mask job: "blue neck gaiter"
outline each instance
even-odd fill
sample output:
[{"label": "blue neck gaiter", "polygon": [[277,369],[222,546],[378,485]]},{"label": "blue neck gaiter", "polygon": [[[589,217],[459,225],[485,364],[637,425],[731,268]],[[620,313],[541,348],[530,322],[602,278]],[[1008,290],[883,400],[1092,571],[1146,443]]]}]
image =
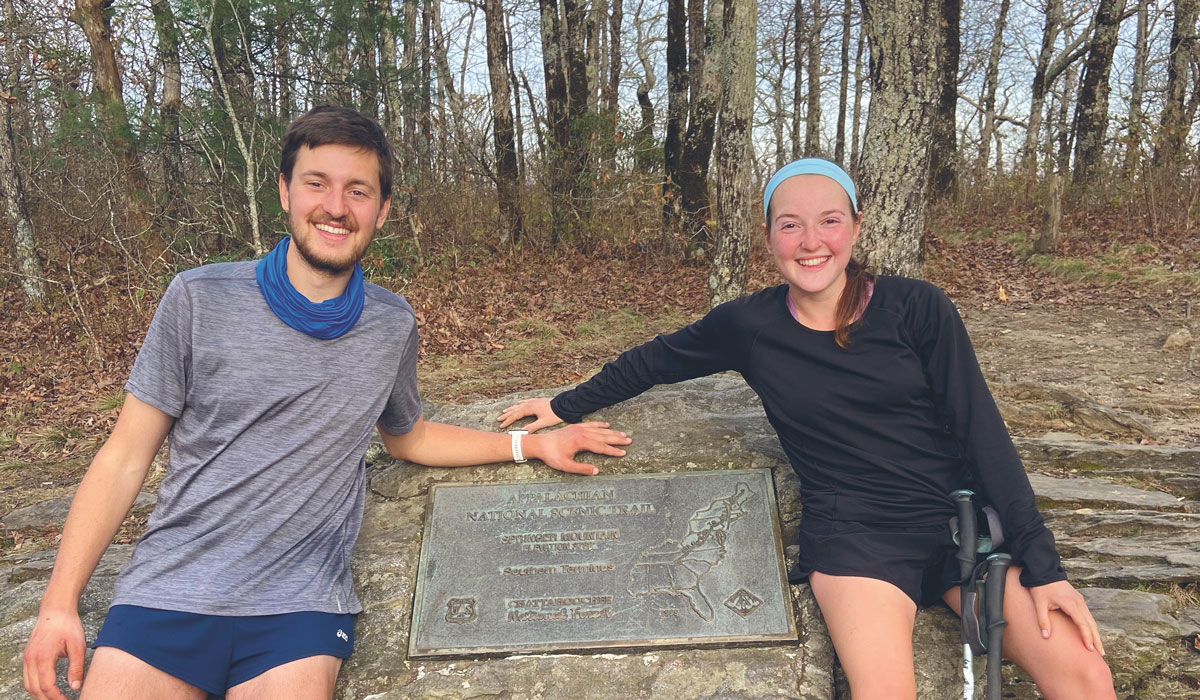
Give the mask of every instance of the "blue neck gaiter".
[{"label": "blue neck gaiter", "polygon": [[287,276],[287,255],[290,237],[284,237],[271,251],[256,264],[256,279],[267,304],[278,318],[292,328],[318,339],[331,339],[340,337],[349,331],[360,317],[364,306],[364,278],[361,265],[356,261],[353,273],[343,294],[335,298],[314,304],[296,290]]}]

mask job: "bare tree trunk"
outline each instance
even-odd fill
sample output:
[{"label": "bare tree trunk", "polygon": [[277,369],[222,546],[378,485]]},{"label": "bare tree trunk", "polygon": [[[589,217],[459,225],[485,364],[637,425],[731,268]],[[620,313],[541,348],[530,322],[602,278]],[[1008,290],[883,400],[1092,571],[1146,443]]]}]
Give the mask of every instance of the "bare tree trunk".
[{"label": "bare tree trunk", "polygon": [[522,70],[519,75],[521,84],[525,92],[529,106],[535,134],[539,158],[542,163],[550,163],[543,134],[548,128],[547,121],[541,118],[537,111],[537,103],[531,89],[527,75]]},{"label": "bare tree trunk", "polygon": [[379,72],[384,98],[384,127],[391,140],[398,149],[404,143],[403,120],[404,111],[401,91],[400,76],[397,63],[399,56],[396,38],[396,20],[390,0],[379,0],[382,6],[380,11],[381,19]]},{"label": "bare tree trunk", "polygon": [[117,157],[123,172],[125,187],[125,204],[136,229],[143,230],[149,226],[149,186],[133,136],[124,102],[122,80],[116,61],[111,28],[106,12],[107,4],[105,0],[75,0],[75,12],[72,18],[82,29],[88,41],[95,72],[96,84],[105,101],[102,111],[103,118],[108,130],[107,138]]},{"label": "bare tree trunk", "polygon": [[1127,177],[1133,179],[1140,168],[1142,146],[1145,130],[1145,117],[1143,104],[1147,75],[1147,66],[1149,58],[1149,10],[1150,0],[1137,0],[1137,32],[1135,42],[1135,52],[1129,108],[1129,131],[1124,158],[1124,167]]},{"label": "bare tree trunk", "polygon": [[166,193],[166,217],[176,219],[183,208],[185,194],[184,185],[182,143],[180,129],[180,111],[182,106],[181,87],[181,71],[179,47],[179,33],[173,13],[167,0],[152,0],[151,6],[156,28],[157,55],[163,71],[163,93],[160,105],[160,117],[163,143],[162,164]]},{"label": "bare tree trunk", "polygon": [[[515,51],[510,50],[507,68],[509,84],[511,88],[515,110],[515,117],[516,153],[518,169],[517,179],[518,185],[522,190],[525,181],[526,161],[524,142],[524,128],[522,112],[522,103],[514,57]],[[512,46],[511,18],[505,14],[505,22],[506,40],[509,46]]]},{"label": "bare tree trunk", "polygon": [[821,102],[820,86],[821,60],[821,34],[824,26],[824,22],[821,15],[820,0],[811,0],[810,5],[812,27],[808,39],[806,63],[808,83],[805,128],[805,141],[804,152],[806,156],[821,156],[820,138]]},{"label": "bare tree trunk", "polygon": [[[936,24],[929,26],[938,28],[936,32],[932,32],[939,41],[939,62],[936,75],[940,81],[935,114],[932,126],[932,141],[930,151],[930,195],[933,199],[946,198],[956,199],[958,194],[958,171],[957,124],[956,115],[958,95],[958,74],[961,48],[960,37],[961,0],[942,0]],[[869,131],[871,117],[869,113],[868,120]],[[872,66],[875,60],[872,52]]]},{"label": "bare tree trunk", "polygon": [[1062,208],[1061,203],[1063,191],[1063,175],[1056,173],[1051,176],[1050,189],[1039,236],[1034,245],[1035,252],[1045,254],[1053,253],[1057,248],[1060,237]]},{"label": "bare tree trunk", "polygon": [[[331,43],[328,49],[330,68],[326,85],[326,97],[332,104],[348,107],[352,102],[349,78],[352,68],[351,63],[352,59],[349,46],[353,12],[347,0],[331,0],[330,4],[331,20],[334,30],[325,34]],[[212,0],[217,3],[223,0]]]},{"label": "bare tree trunk", "polygon": [[622,70],[621,37],[623,18],[623,0],[612,0],[612,6],[609,21],[609,49],[610,53],[609,62],[609,76],[606,85],[604,104],[607,111],[615,115],[619,110],[618,94]]},{"label": "bare tree trunk", "polygon": [[845,125],[848,97],[848,87],[850,70],[849,55],[852,15],[852,0],[844,0],[842,17],[843,21],[840,49],[840,74],[839,93],[834,155],[834,160],[840,164],[844,164],[846,140]]},{"label": "bare tree trunk", "polygon": [[945,78],[940,73],[946,64],[942,56],[945,43],[939,32],[927,31],[943,22],[944,3],[940,0],[862,0],[864,26],[871,48],[871,99],[864,140],[860,191],[865,204],[866,220],[859,246],[860,255],[879,273],[918,277],[922,274],[924,218],[930,170],[929,151],[938,104]]},{"label": "bare tree trunk", "polygon": [[230,86],[225,77],[225,72],[218,57],[214,33],[216,5],[221,0],[215,0],[207,16],[204,29],[207,48],[215,69],[218,91],[229,117],[238,149],[243,158],[244,166],[243,191],[247,201],[252,246],[256,256],[262,256],[267,252],[260,233],[258,205],[256,196],[257,184],[256,161],[254,151],[254,126],[251,120],[249,140],[243,130],[240,119],[236,110]]},{"label": "bare tree trunk", "polygon": [[608,55],[604,45],[605,31],[604,17],[608,15],[607,0],[590,0],[591,6],[585,10],[587,19],[585,24],[586,48],[583,54],[586,66],[587,78],[587,108],[594,111],[598,109],[600,102],[605,97],[601,93],[606,90],[605,83],[607,82],[606,63]]},{"label": "bare tree trunk", "polygon": [[803,153],[801,136],[803,120],[801,113],[801,104],[806,104],[803,86],[802,56],[804,55],[804,37],[808,34],[804,19],[805,15],[804,0],[794,0],[793,15],[793,92],[792,96],[793,104],[791,127],[791,156],[793,160],[801,157]]},{"label": "bare tree trunk", "polygon": [[568,88],[564,65],[561,24],[557,0],[539,0],[541,25],[540,30],[543,60],[546,108],[550,139],[547,167],[549,184],[548,191],[551,202],[551,244],[554,245],[569,232],[568,212],[570,207],[571,176],[566,167],[570,145],[570,113],[568,103]]},{"label": "bare tree trunk", "polygon": [[980,133],[980,149],[977,164],[977,182],[985,182],[990,179],[988,173],[989,148],[994,134],[996,120],[995,101],[998,79],[999,64],[1003,47],[1003,35],[1006,27],[1007,17],[1010,7],[1010,0],[1001,0],[1000,11],[994,29],[981,100],[983,124]]},{"label": "bare tree trunk", "polygon": [[378,46],[382,28],[388,21],[388,15],[384,4],[389,0],[369,0],[359,7],[360,16],[356,24],[357,30],[354,65],[360,67],[352,74],[351,83],[355,94],[354,103],[361,112],[376,120],[380,118],[380,97],[382,86],[379,77],[380,52]]},{"label": "bare tree trunk", "polygon": [[636,52],[643,71],[643,77],[638,86],[636,94],[641,116],[641,122],[637,132],[635,146],[635,168],[639,173],[649,174],[654,168],[654,129],[656,119],[654,105],[649,96],[656,84],[656,76],[652,59],[644,32],[641,15],[642,3],[640,2],[635,14]]},{"label": "bare tree trunk", "polygon": [[1156,166],[1166,168],[1169,174],[1174,172],[1185,149],[1185,138],[1191,126],[1191,119],[1185,119],[1189,66],[1193,66],[1197,59],[1197,17],[1200,6],[1199,0],[1177,0],[1167,63],[1167,84],[1160,124],[1160,133],[1155,151],[1154,160]]},{"label": "bare tree trunk", "polygon": [[664,147],[664,178],[662,190],[663,206],[663,235],[669,239],[677,235],[682,218],[682,201],[679,189],[679,172],[683,151],[683,135],[686,130],[691,77],[688,71],[687,57],[688,17],[686,0],[667,0],[666,59],[668,103]]},{"label": "bare tree trunk", "polygon": [[859,171],[860,145],[861,105],[862,101],[863,85],[866,75],[863,70],[863,52],[867,42],[865,31],[860,30],[857,40],[855,66],[854,94],[851,123],[851,152],[849,164],[851,174],[856,176]]},{"label": "bare tree trunk", "polygon": [[1072,98],[1076,93],[1076,86],[1078,79],[1078,71],[1073,63],[1067,70],[1063,83],[1062,90],[1056,93],[1058,114],[1056,119],[1057,133],[1057,154],[1055,158],[1055,171],[1059,173],[1065,173],[1069,171],[1071,149],[1073,143],[1074,131],[1070,122],[1070,110],[1072,103]]},{"label": "bare tree trunk", "polygon": [[1097,179],[1104,153],[1105,138],[1107,130],[1110,86],[1109,81],[1113,57],[1117,42],[1119,26],[1123,16],[1126,0],[1101,0],[1096,13],[1090,51],[1084,65],[1075,115],[1075,132],[1074,165],[1072,182],[1077,185],[1091,183]]},{"label": "bare tree trunk", "polygon": [[708,178],[718,113],[722,103],[722,91],[726,78],[721,72],[728,69],[723,58],[723,36],[721,0],[710,0],[705,21],[704,66],[699,83],[692,83],[693,99],[680,163],[679,178],[682,212],[682,234],[690,253],[709,244],[712,238],[708,222],[711,218],[712,202],[708,184]]},{"label": "bare tree trunk", "polygon": [[417,21],[418,5],[419,0],[403,0],[402,28],[403,42],[403,55],[400,73],[402,99],[400,99],[403,128],[403,138],[404,150],[414,167],[406,168],[405,178],[409,185],[416,184],[412,179],[425,163],[423,151],[418,146],[420,117],[418,111],[417,90],[423,90],[428,94],[429,86],[427,82],[422,89],[418,76],[419,60],[418,48],[419,26]]},{"label": "bare tree trunk", "polygon": [[[446,143],[448,134],[455,133],[456,137],[461,133],[461,126],[453,115],[462,113],[448,60],[448,53],[444,35],[441,13],[441,0],[423,0],[421,21],[423,37],[421,44],[420,127],[421,135],[420,140],[424,162],[432,169],[433,127],[431,88],[433,84],[432,75],[436,64],[440,128],[438,152],[443,162],[443,172],[454,165],[447,162],[449,151]],[[474,6],[470,6],[471,15],[473,24]],[[463,145],[462,139],[456,138],[458,144]],[[467,35],[469,41],[470,34],[468,30]]]},{"label": "bare tree trunk", "polygon": [[[12,125],[12,105],[6,100],[0,100],[0,114],[4,122],[0,125],[0,189],[4,191],[5,209],[8,222],[13,234],[15,264],[20,273],[22,291],[30,304],[43,304],[46,298],[42,268],[38,257],[36,240],[26,201],[21,177],[14,158],[16,150]],[[17,74],[10,69],[8,77],[9,81],[15,82]],[[7,90],[12,85],[3,85]]]},{"label": "bare tree trunk", "polygon": [[754,185],[752,164],[754,159],[752,140],[754,99],[756,75],[757,0],[724,0],[724,38],[721,52],[722,76],[720,122],[717,140],[717,238],[709,281],[710,306],[744,295],[748,279],[748,258],[755,231],[753,209],[757,190]]},{"label": "bare tree trunk", "polygon": [[274,8],[277,19],[275,42],[276,80],[279,86],[278,105],[280,118],[285,121],[290,120],[294,111],[292,90],[293,74],[291,51],[292,23],[287,11],[286,3],[282,0],[275,0]]},{"label": "bare tree trunk", "polygon": [[487,49],[487,58],[491,88],[491,96],[493,123],[493,135],[496,152],[496,176],[500,213],[502,219],[500,245],[519,242],[523,229],[523,217],[519,200],[518,171],[508,79],[508,48],[502,0],[485,0],[484,7]]},{"label": "bare tree trunk", "polygon": [[1035,71],[1031,89],[1031,106],[1025,140],[1021,153],[1022,166],[1027,176],[1034,176],[1037,165],[1038,141],[1045,98],[1049,85],[1047,74],[1054,54],[1055,45],[1062,23],[1063,9],[1062,0],[1047,0],[1041,47],[1035,66]]},{"label": "bare tree trunk", "polygon": [[785,77],[791,64],[789,58],[792,54],[790,42],[792,31],[792,23],[783,23],[783,35],[780,39],[777,50],[772,49],[772,57],[777,59],[777,69],[774,65],[767,73],[766,78],[771,86],[774,113],[769,115],[772,126],[775,156],[773,167],[777,170],[787,163],[789,154],[788,143],[784,131],[788,110],[784,94]]}]

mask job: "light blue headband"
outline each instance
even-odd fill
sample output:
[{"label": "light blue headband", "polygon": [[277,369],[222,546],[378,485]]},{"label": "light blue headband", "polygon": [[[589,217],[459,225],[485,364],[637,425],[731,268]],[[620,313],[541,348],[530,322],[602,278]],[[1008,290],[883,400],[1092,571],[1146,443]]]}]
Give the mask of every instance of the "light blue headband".
[{"label": "light blue headband", "polygon": [[858,212],[858,207],[855,187],[850,177],[843,169],[833,162],[818,158],[804,158],[790,163],[782,167],[774,174],[765,187],[763,200],[764,216],[768,215],[768,210],[771,199],[775,190],[784,180],[798,175],[809,174],[817,174],[830,178],[839,184],[848,194],[854,212]]}]

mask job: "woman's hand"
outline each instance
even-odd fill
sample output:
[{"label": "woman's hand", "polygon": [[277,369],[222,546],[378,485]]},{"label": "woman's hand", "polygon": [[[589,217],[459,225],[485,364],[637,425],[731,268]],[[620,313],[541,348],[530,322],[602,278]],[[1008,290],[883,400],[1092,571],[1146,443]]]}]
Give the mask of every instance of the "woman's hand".
[{"label": "woman's hand", "polygon": [[550,406],[550,400],[545,398],[533,398],[524,400],[503,410],[501,414],[497,420],[501,422],[501,428],[506,428],[514,422],[526,417],[535,416],[536,420],[523,428],[531,433],[543,428],[555,425],[562,422],[561,418],[554,413]]},{"label": "woman's hand", "polygon": [[631,440],[625,433],[610,429],[609,424],[601,422],[584,422],[546,433],[526,435],[527,455],[539,459],[556,470],[574,474],[594,475],[599,473],[599,469],[593,464],[578,461],[574,458],[578,453],[585,452],[622,458],[627,453],[619,447],[630,444]]},{"label": "woman's hand", "polygon": [[1034,587],[1028,589],[1033,600],[1043,638],[1049,638],[1052,632],[1049,611],[1060,610],[1074,621],[1080,632],[1083,643],[1089,650],[1098,651],[1102,656],[1105,654],[1098,627],[1082,595],[1066,580]]}]

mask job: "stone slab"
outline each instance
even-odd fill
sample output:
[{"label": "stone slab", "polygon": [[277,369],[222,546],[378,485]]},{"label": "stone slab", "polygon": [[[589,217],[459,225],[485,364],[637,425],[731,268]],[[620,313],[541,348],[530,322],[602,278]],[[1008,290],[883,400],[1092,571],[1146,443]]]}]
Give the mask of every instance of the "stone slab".
[{"label": "stone slab", "polygon": [[523,652],[782,641],[798,639],[787,585],[774,491],[769,468],[618,476],[497,484],[438,484],[431,489],[417,580],[409,653],[411,657],[462,656]]}]

